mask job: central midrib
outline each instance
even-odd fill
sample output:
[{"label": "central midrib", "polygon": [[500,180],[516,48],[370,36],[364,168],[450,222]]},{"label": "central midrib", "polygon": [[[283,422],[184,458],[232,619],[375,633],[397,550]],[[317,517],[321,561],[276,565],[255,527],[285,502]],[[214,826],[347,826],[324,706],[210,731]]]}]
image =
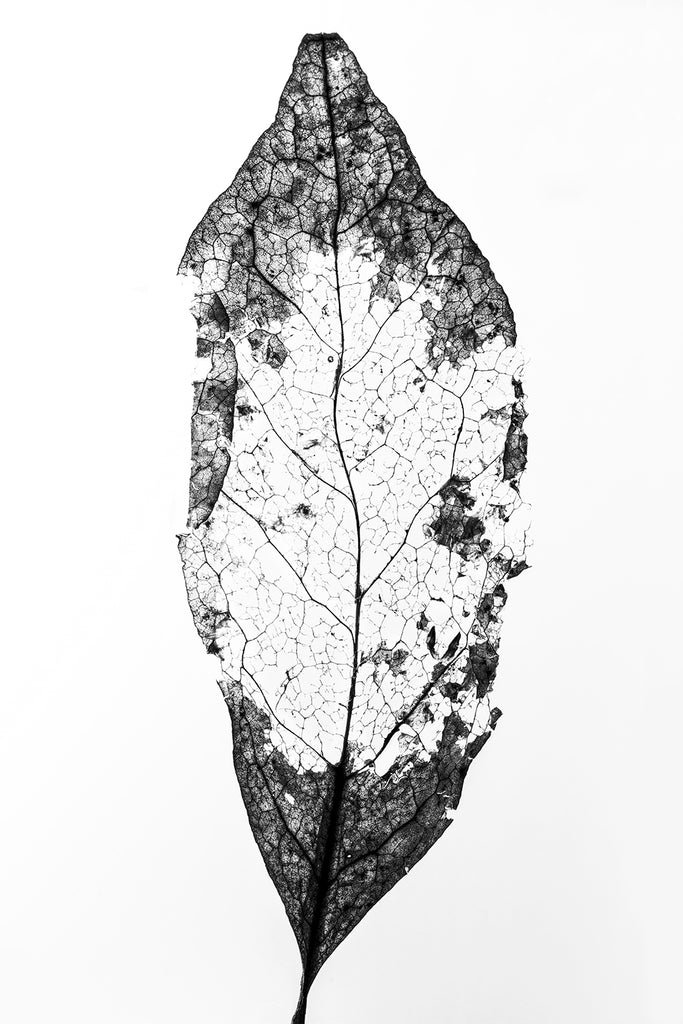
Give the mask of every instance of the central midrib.
[{"label": "central midrib", "polygon": [[333,396],[333,419],[336,442],[347,481],[355,519],[357,544],[355,594],[355,618],[353,632],[353,664],[347,704],[347,714],[340,758],[333,770],[332,792],[329,807],[329,816],[321,821],[321,829],[327,828],[323,839],[323,851],[304,969],[302,992],[304,998],[310,984],[315,953],[318,945],[319,933],[328,892],[330,876],[344,791],[348,777],[347,770],[349,739],[355,698],[358,667],[362,594],[361,583],[361,538],[358,505],[338,430],[337,409],[345,346],[344,321],[342,311],[338,259],[338,231],[341,214],[341,187],[337,143],[330,92],[326,54],[326,41],[324,35],[321,39],[321,54],[324,95],[329,119],[337,198],[336,213],[332,231],[337,307],[340,326],[340,354],[336,372]]}]

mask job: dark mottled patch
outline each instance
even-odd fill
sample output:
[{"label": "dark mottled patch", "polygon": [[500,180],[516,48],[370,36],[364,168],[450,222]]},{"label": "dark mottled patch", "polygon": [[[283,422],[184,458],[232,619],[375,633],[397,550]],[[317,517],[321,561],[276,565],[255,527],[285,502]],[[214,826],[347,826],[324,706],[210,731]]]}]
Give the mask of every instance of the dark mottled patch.
[{"label": "dark mottled patch", "polygon": [[477,618],[483,629],[487,629],[490,623],[498,619],[498,614],[504,605],[507,599],[507,594],[502,584],[498,584],[492,591],[484,594],[479,604],[477,612]]},{"label": "dark mottled patch", "polygon": [[391,649],[384,647],[380,647],[370,656],[370,660],[377,665],[386,664],[392,673],[397,674],[403,671],[403,666],[409,654],[407,649],[400,647]]},{"label": "dark mottled patch", "polygon": [[444,660],[447,661],[453,658],[457,652],[461,638],[461,634],[459,631],[450,642],[444,655]]},{"label": "dark mottled patch", "polygon": [[478,736],[467,745],[466,753],[467,759],[474,759],[488,741],[491,734],[488,730]]},{"label": "dark mottled patch", "polygon": [[523,559],[522,560],[512,563],[510,569],[508,573],[508,578],[511,579],[517,576],[530,567],[528,565],[527,561]]},{"label": "dark mottled patch", "polygon": [[431,535],[435,541],[451,550],[456,550],[462,557],[467,558],[472,547],[481,543],[485,530],[484,523],[476,516],[472,516],[467,513],[474,506],[474,500],[467,491],[467,482],[457,477],[452,477],[440,490],[439,494],[443,502],[429,528]]},{"label": "dark mottled patch", "polygon": [[216,322],[223,333],[227,333],[230,328],[230,321],[229,316],[219,296],[218,295],[214,295],[211,307],[211,311],[214,321]]},{"label": "dark mottled patch", "polygon": [[274,335],[262,330],[256,330],[249,333],[248,340],[255,358],[278,370],[288,357],[289,353],[286,347],[278,335]]},{"label": "dark mottled patch", "polygon": [[519,381],[513,380],[514,391],[516,398],[513,408],[503,454],[503,479],[510,481],[512,486],[517,489],[518,481],[527,464],[527,436],[524,431],[523,426],[526,416],[523,400],[523,392]]},{"label": "dark mottled patch", "polygon": [[477,699],[482,699],[490,689],[495,678],[499,659],[498,652],[492,643],[487,641],[469,646],[469,661],[465,681],[465,686],[476,684]]}]

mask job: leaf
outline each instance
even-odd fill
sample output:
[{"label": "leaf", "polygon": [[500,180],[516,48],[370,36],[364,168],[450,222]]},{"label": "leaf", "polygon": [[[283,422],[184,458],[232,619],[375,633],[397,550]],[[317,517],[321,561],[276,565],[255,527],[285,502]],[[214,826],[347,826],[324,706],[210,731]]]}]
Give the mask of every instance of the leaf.
[{"label": "leaf", "polygon": [[222,662],[221,686],[232,716],[235,766],[251,827],[296,935],[303,963],[301,995],[294,1022],[303,1022],[310,985],[325,960],[371,908],[425,853],[450,824],[467,770],[501,714],[488,700],[496,672],[504,580],[522,569],[526,514],[517,487],[526,459],[523,399],[513,317],[505,295],[464,225],[426,186],[401,129],[373,93],[353,54],[337,34],[304,37],[272,125],[259,139],[229,189],[214,202],[191,237],[180,270],[195,278],[199,368],[193,415],[189,531],[179,539],[189,600],[203,642]]}]

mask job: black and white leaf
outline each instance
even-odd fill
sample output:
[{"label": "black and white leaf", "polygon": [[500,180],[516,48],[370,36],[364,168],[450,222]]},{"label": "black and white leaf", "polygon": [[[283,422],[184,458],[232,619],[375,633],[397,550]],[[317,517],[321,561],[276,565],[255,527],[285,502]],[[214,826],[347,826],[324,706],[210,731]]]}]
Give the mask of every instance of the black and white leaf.
[{"label": "black and white leaf", "polygon": [[525,415],[513,316],[506,297],[463,223],[428,189],[400,128],[372,91],[352,52],[338,35],[308,35],[302,41],[273,124],[257,142],[230,187],[214,202],[190,238],[180,271],[195,279],[199,369],[193,415],[189,529],[180,539],[188,595],[198,632],[221,663],[221,686],[232,716],[235,767],[253,832],[296,935],[303,963],[301,997],[293,1021],[304,1022],[308,991],[323,963],[377,901],[420,859],[450,824],[468,768],[501,715],[489,699],[496,672],[504,582],[524,569],[526,513],[517,486],[526,461]]}]

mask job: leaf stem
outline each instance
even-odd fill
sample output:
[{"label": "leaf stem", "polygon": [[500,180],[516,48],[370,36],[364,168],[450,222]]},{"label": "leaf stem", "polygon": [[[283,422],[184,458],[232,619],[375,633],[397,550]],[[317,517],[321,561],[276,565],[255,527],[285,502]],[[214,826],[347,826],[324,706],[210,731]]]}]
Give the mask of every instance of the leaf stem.
[{"label": "leaf stem", "polygon": [[304,1024],[305,1020],[309,987],[305,986],[303,977],[300,996],[291,1024]]}]

